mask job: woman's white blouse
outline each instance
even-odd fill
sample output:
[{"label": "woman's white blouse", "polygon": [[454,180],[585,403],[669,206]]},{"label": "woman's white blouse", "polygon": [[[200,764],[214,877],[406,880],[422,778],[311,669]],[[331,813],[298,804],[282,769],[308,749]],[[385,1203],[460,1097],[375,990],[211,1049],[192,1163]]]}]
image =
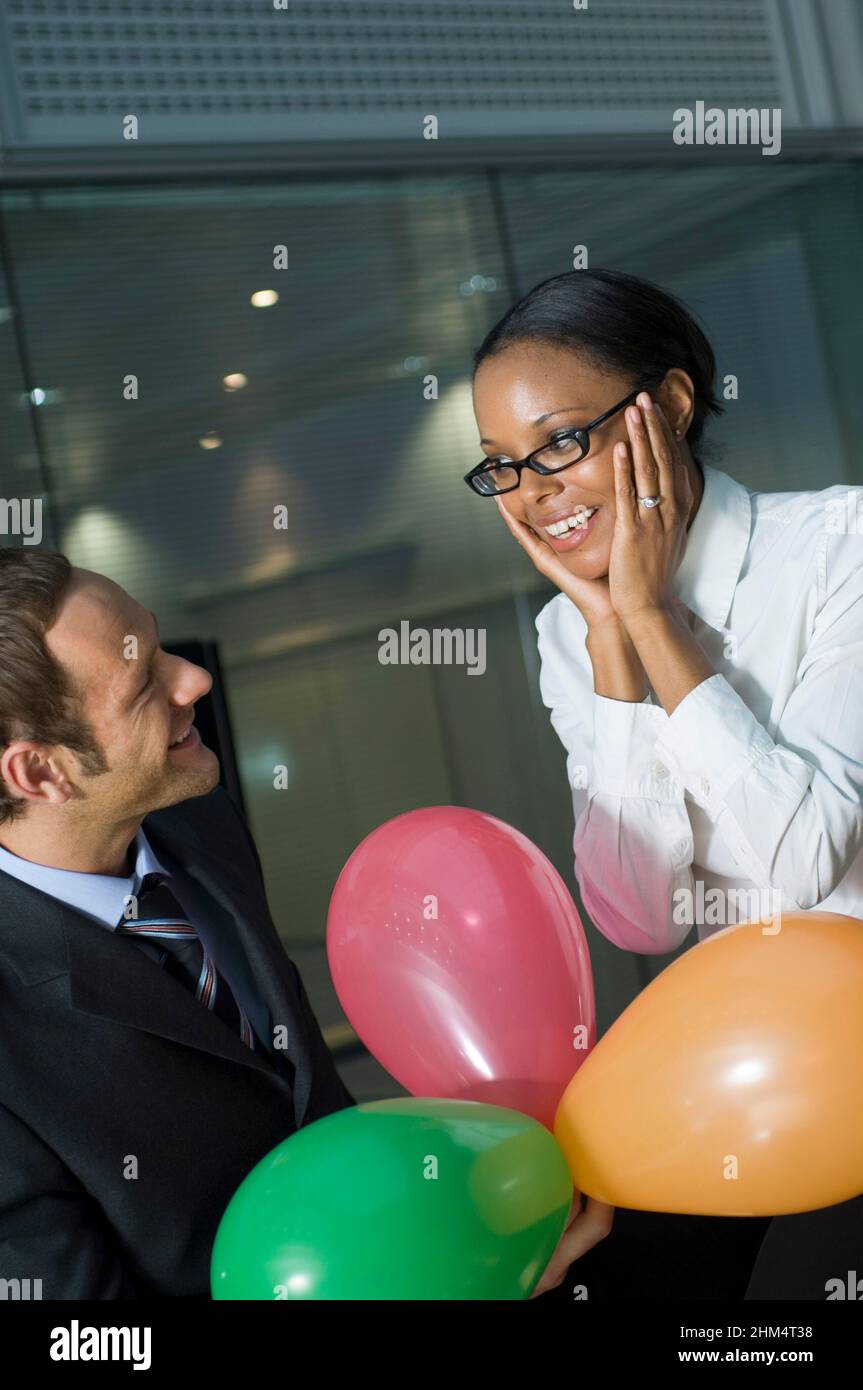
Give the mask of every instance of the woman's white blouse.
[{"label": "woman's white blouse", "polygon": [[537,615],[542,697],[565,749],[575,815],[575,871],[585,908],[596,927],[616,945],[641,953],[669,953],[689,935],[693,919],[680,905],[691,902],[700,939],[748,915],[738,905],[759,900],[789,912],[817,908],[863,918],[863,490],[842,484],[813,492],[757,493],[706,464],[705,488],[674,583],[674,593],[688,611],[690,627],[717,673],[694,688],[668,716],[652,690],[641,704],[597,696],[585,643],[586,623],[574,603],[560,593]]}]

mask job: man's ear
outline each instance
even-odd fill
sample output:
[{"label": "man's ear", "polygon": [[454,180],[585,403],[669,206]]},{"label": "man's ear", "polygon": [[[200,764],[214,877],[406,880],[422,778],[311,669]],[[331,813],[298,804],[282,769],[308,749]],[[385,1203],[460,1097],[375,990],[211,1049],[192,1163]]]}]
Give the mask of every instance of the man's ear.
[{"label": "man's ear", "polygon": [[16,800],[63,803],[71,797],[73,789],[57,747],[34,740],[15,739],[0,752],[0,774],[9,797]]}]

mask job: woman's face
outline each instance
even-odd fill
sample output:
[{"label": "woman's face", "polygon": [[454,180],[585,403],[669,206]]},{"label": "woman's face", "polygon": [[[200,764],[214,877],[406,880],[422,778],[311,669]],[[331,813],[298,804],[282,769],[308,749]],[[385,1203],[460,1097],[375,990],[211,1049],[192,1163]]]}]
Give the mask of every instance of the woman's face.
[{"label": "woman's face", "polygon": [[[636,382],[591,363],[575,351],[548,344],[528,342],[512,344],[497,355],[485,359],[474,376],[474,409],[484,450],[489,458],[520,460],[543,445],[560,430],[584,426],[628,395]],[[608,573],[615,512],[613,448],[616,441],[630,441],[623,410],[591,432],[588,457],[555,474],[541,475],[525,467],[518,488],[502,495],[500,501],[513,517],[527,524],[556,551],[569,569],[583,578],[601,578]],[[564,531],[560,523],[573,516],[585,517],[588,508],[596,508],[585,525]],[[548,526],[564,534],[553,535]]]}]

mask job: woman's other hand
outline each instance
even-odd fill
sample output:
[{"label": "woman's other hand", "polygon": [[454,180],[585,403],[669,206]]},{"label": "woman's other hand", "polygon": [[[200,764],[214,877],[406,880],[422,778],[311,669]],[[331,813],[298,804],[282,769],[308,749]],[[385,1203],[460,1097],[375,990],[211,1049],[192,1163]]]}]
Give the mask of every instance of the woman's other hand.
[{"label": "woman's other hand", "polygon": [[581,1194],[575,1191],[567,1225],[549,1263],[530,1297],[534,1298],[557,1287],[562,1283],[571,1264],[579,1258],[611,1232],[615,1207],[592,1198],[586,1198],[586,1206],[582,1209],[580,1203]]}]

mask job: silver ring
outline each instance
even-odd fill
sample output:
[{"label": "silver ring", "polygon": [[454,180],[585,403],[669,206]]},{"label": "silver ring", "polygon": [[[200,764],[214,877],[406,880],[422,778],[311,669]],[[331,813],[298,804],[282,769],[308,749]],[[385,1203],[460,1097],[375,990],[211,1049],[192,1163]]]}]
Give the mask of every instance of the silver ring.
[{"label": "silver ring", "polygon": [[638,500],[641,505],[647,508],[652,508],[658,505],[662,500],[660,496],[654,496],[645,498],[639,497]]}]

